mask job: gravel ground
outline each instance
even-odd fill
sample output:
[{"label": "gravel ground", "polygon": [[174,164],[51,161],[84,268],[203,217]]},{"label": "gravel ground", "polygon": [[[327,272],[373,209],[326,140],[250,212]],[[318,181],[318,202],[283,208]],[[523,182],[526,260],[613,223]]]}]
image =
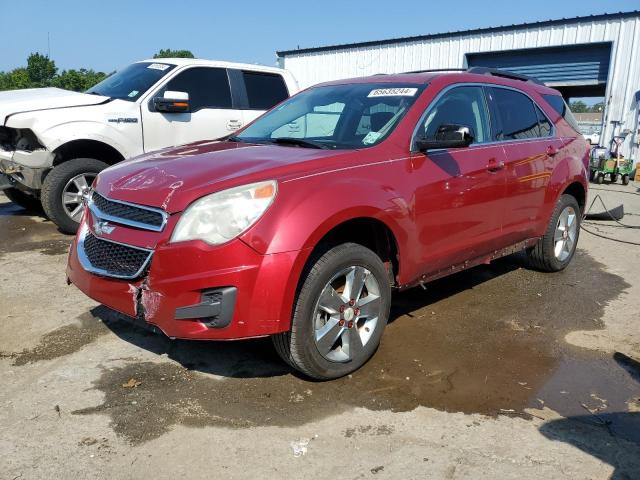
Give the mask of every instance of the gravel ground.
[{"label": "gravel ground", "polygon": [[[323,383],[311,382],[293,373],[278,360],[268,340],[222,343],[173,341],[147,332],[65,284],[64,268],[70,239],[36,213],[23,211],[0,194],[0,448],[0,479],[71,478],[202,478],[223,475],[227,478],[442,478],[561,479],[640,478],[640,247],[601,237],[640,243],[639,232],[610,222],[590,222],[584,226],[598,236],[582,231],[577,256],[567,271],[547,275],[527,269],[521,254],[431,283],[426,290],[415,289],[394,296],[391,321],[377,355],[363,369],[344,379]],[[626,224],[640,225],[640,184],[592,186],[590,200],[600,195],[609,207],[624,203]]]}]

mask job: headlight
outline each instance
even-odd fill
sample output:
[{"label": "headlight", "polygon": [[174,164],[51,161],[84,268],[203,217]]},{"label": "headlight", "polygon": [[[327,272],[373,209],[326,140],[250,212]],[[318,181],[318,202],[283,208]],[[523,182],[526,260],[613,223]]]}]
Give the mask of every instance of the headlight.
[{"label": "headlight", "polygon": [[177,242],[198,239],[212,245],[222,244],[237,237],[257,221],[264,213],[274,200],[277,190],[277,183],[272,180],[258,183],[237,187],[212,194],[204,197],[191,204],[182,215],[171,237],[171,242]]}]

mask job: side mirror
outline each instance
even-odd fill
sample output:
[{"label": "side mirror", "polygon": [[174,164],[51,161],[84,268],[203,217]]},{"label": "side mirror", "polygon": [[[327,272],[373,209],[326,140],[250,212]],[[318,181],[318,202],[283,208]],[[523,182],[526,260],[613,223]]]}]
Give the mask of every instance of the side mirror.
[{"label": "side mirror", "polygon": [[473,129],[469,126],[453,124],[442,124],[436,131],[434,138],[424,138],[416,140],[416,146],[419,151],[423,152],[430,149],[466,148],[474,141],[475,137]]},{"label": "side mirror", "polygon": [[157,97],[153,99],[154,105],[156,111],[168,113],[177,112],[189,112],[190,110],[189,94],[186,92],[170,91],[168,90],[164,92],[163,97]]}]

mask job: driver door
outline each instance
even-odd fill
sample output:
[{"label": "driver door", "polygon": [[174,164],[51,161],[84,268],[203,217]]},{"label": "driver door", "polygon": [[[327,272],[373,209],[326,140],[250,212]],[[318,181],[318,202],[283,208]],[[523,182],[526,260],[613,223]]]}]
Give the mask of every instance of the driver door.
[{"label": "driver door", "polygon": [[429,106],[418,125],[414,138],[413,146],[416,138],[434,138],[440,126],[453,124],[471,127],[474,139],[470,147],[432,150],[418,153],[412,145],[412,177],[416,185],[415,192],[416,227],[420,252],[420,263],[425,274],[432,274],[463,262],[492,252],[502,246],[501,237],[502,213],[504,209],[506,182],[504,170],[505,154],[501,146],[492,142],[489,113],[483,88],[479,86],[457,86],[446,91]]},{"label": "driver door", "polygon": [[[144,147],[145,152],[176,145],[180,145],[200,140],[215,139],[228,135],[242,126],[242,111],[233,108],[230,84],[226,69],[217,67],[199,67],[189,68],[180,72],[166,83],[149,101],[142,105],[142,112]],[[189,112],[157,112],[153,104],[153,98],[163,95],[166,90],[188,93],[190,108]]]}]

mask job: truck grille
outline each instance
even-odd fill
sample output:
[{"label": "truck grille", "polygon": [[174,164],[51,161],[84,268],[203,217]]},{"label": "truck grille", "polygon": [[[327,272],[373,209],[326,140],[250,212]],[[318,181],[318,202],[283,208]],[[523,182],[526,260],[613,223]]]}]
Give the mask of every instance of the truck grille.
[{"label": "truck grille", "polygon": [[80,260],[84,268],[88,271],[98,274],[117,278],[130,279],[136,278],[142,275],[148,264],[153,252],[150,250],[130,246],[98,238],[88,231],[79,239],[78,250]]},{"label": "truck grille", "polygon": [[98,193],[93,192],[89,206],[94,215],[102,219],[147,230],[160,231],[163,229],[166,222],[166,213],[160,210],[107,199]]}]

